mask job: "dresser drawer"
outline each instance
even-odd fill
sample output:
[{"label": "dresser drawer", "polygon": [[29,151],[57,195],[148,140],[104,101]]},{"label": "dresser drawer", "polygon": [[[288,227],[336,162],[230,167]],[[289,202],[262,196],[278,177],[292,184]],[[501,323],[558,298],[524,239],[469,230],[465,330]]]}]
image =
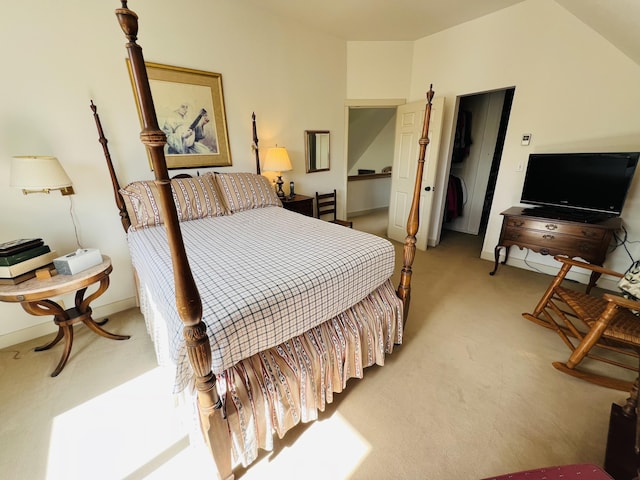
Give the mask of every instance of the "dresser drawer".
[{"label": "dresser drawer", "polygon": [[535,218],[517,217],[511,217],[507,219],[507,228],[511,227],[519,229],[535,230],[559,234],[571,235],[582,238],[597,241],[601,240],[607,232],[602,228],[590,226],[589,224],[567,223],[550,219],[548,220]]},{"label": "dresser drawer", "polygon": [[[505,251],[503,263],[507,263],[510,247],[515,246],[545,255],[560,255],[572,258],[579,257],[593,264],[602,265],[606,258],[607,252],[615,231],[621,228],[622,222],[621,217],[613,217],[592,223],[583,223],[564,219],[546,218],[542,216],[531,216],[524,207],[512,207],[501,213],[504,217],[499,241],[494,250],[494,270],[489,274],[494,275],[497,270],[500,258],[500,252],[504,247]],[[595,285],[600,274],[591,274],[589,288]]]},{"label": "dresser drawer", "polygon": [[512,244],[531,249],[538,252],[551,255],[560,254],[566,255],[571,257],[576,256],[592,256],[601,250],[601,243],[600,239],[583,238],[581,239],[571,235],[567,235],[553,231],[545,231],[525,229],[507,226],[504,233],[504,245]]}]

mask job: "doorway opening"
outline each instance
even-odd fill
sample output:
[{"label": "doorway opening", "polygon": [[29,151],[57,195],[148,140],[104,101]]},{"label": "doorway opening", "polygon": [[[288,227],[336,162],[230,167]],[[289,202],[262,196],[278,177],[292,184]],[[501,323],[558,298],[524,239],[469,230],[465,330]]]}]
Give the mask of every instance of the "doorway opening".
[{"label": "doorway opening", "polygon": [[347,101],[345,112],[347,129],[345,137],[345,149],[347,185],[346,200],[346,214],[350,221],[358,217],[358,225],[362,224],[367,229],[372,229],[376,234],[385,235],[391,183],[391,166],[393,162],[395,117],[397,106],[405,103],[403,99],[356,100]]},{"label": "doorway opening", "polygon": [[481,250],[492,204],[515,88],[510,88],[459,97],[450,164],[440,236],[441,241],[449,235],[460,238],[460,234],[472,236],[467,239]]}]

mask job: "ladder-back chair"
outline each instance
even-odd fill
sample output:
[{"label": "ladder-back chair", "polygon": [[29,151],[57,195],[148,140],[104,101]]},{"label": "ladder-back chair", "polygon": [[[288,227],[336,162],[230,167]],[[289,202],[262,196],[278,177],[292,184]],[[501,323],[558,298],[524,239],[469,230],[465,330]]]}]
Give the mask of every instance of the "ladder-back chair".
[{"label": "ladder-back chair", "polygon": [[[574,284],[564,281],[571,267],[580,267],[588,270],[622,279],[625,275],[606,268],[562,257],[554,257],[563,265],[541,299],[533,313],[522,313],[525,318],[556,331],[572,352],[566,362],[553,362],[553,366],[560,371],[595,384],[628,392],[634,383],[576,368],[586,357],[638,372],[638,363],[640,344],[640,318],[633,312],[640,310],[640,302],[628,299],[620,295],[605,293],[601,295],[584,293],[576,288]],[[605,351],[616,352],[605,357]]]},{"label": "ladder-back chair", "polygon": [[320,194],[316,191],[316,218],[320,218],[325,215],[332,215],[330,222],[351,228],[353,227],[353,222],[345,220],[341,220],[337,219],[337,196],[335,188],[332,193]]}]

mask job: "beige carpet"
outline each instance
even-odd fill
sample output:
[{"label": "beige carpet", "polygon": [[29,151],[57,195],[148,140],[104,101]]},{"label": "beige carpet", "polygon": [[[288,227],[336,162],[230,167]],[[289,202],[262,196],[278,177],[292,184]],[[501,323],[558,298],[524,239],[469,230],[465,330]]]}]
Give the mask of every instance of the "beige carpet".
[{"label": "beige carpet", "polygon": [[[532,309],[551,277],[502,265],[495,277],[488,276],[493,264],[479,259],[480,243],[478,238],[445,232],[441,246],[416,255],[411,310],[404,343],[389,357],[384,368],[368,368],[364,380],[351,380],[348,388],[315,423],[298,426],[248,470],[239,472],[239,479],[475,479],[510,471],[577,462],[603,463],[610,404],[624,401],[626,394],[598,387],[557,372],[550,362],[567,359],[568,350],[553,332],[523,319],[520,314]],[[47,341],[43,338],[0,351],[0,477],[10,479],[50,479],[189,478],[181,472],[186,469],[193,479],[211,478],[206,459],[188,445],[187,426],[176,414],[138,310],[130,310],[113,316],[105,329],[133,335],[129,341],[117,342],[95,336],[85,328],[78,328],[69,364],[57,378],[48,377],[60,355],[61,345],[47,352],[34,352],[32,348]]]}]

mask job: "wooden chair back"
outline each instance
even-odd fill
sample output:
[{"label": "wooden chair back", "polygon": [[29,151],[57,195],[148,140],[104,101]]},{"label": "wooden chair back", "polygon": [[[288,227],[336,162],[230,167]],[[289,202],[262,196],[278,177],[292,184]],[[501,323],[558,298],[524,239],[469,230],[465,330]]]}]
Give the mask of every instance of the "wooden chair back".
[{"label": "wooden chair back", "polygon": [[337,219],[337,194],[335,188],[332,193],[319,194],[317,191],[315,195],[316,199],[316,207],[315,216],[319,219],[323,216],[328,215],[332,215],[330,222],[351,228],[353,227],[353,222],[345,220],[341,220]]},{"label": "wooden chair back", "polygon": [[[600,275],[605,274],[618,279],[624,277],[621,273],[593,264],[558,256],[556,260],[560,261],[562,266],[538,304],[533,313],[523,313],[524,317],[536,323],[552,329],[560,336],[571,352],[567,362],[552,362],[555,368],[570,375],[599,385],[624,391],[629,391],[634,383],[630,380],[616,378],[577,368],[586,357],[637,372],[640,347],[640,318],[632,312],[640,310],[640,302],[610,293],[587,293],[575,288],[575,284],[564,281],[571,267],[579,267]],[[605,355],[606,351],[614,352],[614,355]],[[625,362],[624,357],[631,361]]]}]

